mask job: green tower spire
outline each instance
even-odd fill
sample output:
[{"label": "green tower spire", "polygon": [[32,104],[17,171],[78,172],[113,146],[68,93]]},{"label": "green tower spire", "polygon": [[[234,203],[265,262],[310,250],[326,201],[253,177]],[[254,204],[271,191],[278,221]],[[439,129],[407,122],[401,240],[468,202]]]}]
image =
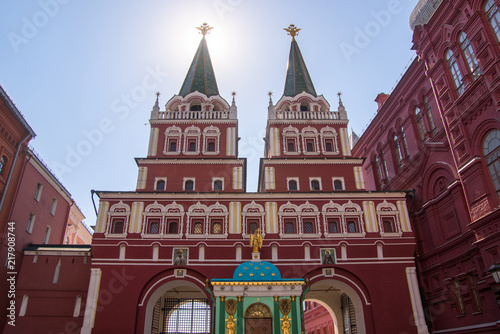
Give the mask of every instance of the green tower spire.
[{"label": "green tower spire", "polygon": [[297,28],[292,23],[288,28],[284,28],[292,38],[292,40],[289,57],[284,93],[285,96],[296,96],[304,91],[316,97],[317,95],[303,58],[295,38],[301,28]]},{"label": "green tower spire", "polygon": [[183,97],[192,92],[198,91],[208,96],[219,95],[219,93],[209,53],[205,36],[212,28],[207,25],[205,22],[202,26],[197,27],[203,36],[183,84],[179,94]]}]

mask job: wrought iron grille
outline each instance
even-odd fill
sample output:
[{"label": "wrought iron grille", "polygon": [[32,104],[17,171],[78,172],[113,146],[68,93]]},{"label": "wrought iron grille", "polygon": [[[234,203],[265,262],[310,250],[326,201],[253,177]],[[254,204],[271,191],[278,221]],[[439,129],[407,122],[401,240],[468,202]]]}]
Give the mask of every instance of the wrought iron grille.
[{"label": "wrought iron grille", "polygon": [[182,299],[174,298],[166,298],[164,301],[162,330],[160,334],[168,334],[172,333],[181,334],[188,334],[195,333],[199,334],[210,333],[210,318],[211,312],[208,300],[199,298]]}]

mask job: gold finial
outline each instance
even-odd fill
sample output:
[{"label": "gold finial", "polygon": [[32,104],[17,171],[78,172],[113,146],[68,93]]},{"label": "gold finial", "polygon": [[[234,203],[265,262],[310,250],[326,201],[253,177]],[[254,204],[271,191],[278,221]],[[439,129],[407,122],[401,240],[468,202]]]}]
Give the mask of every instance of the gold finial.
[{"label": "gold finial", "polygon": [[293,41],[294,40],[296,35],[298,35],[298,33],[301,29],[302,28],[298,28],[293,24],[289,24],[291,25],[287,28],[284,28],[284,30],[288,32],[288,35],[292,36]]},{"label": "gold finial", "polygon": [[236,96],[236,92],[234,91],[231,93],[233,97]]},{"label": "gold finial", "polygon": [[213,30],[213,27],[209,27],[207,23],[203,23],[200,27],[196,27],[199,31],[200,29],[200,33],[204,36],[208,33],[209,33],[212,28]]},{"label": "gold finial", "polygon": [[269,91],[268,93],[269,94],[267,95],[271,97],[273,93],[271,92],[273,91]]},{"label": "gold finial", "polygon": [[337,95],[339,98],[339,105],[342,105],[342,99],[341,101],[342,92],[339,91],[337,94]]}]

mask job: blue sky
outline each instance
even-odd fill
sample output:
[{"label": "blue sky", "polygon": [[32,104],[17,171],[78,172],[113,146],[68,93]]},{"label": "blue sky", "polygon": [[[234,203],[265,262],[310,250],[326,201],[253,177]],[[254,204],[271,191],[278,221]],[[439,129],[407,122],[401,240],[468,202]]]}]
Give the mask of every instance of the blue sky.
[{"label": "blue sky", "polygon": [[336,93],[340,91],[350,120],[349,126],[359,135],[376,113],[375,96],[381,92],[390,92],[413,57],[409,16],[418,0],[365,0],[351,1],[329,0],[297,1],[227,0],[181,0],[117,1],[40,0],[36,1],[4,1],[0,13],[0,83],[37,134],[31,144],[72,195],[87,218],[87,225],[95,225],[95,215],[90,196],[90,190],[130,191],[136,189],[137,167],[133,158],[146,156],[149,134],[149,116],[156,97],[155,92],[159,90],[161,111],[172,96],[178,94],[201,37],[195,27],[205,22],[214,27],[207,40],[221,96],[231,102],[231,91],[236,91],[239,121],[240,156],[248,158],[247,189],[254,192],[257,188],[257,171],[259,158],[263,156],[263,140],[267,114],[268,92],[272,90],[274,103],[283,95],[286,68],[291,39],[283,29],[291,23],[302,29],[297,40],[318,94],[323,94],[335,111],[338,105]]}]

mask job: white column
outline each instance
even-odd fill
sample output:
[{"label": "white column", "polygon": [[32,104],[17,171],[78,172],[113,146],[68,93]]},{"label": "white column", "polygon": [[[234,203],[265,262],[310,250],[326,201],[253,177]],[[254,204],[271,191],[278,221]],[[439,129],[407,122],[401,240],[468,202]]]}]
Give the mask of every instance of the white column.
[{"label": "white column", "polygon": [[91,271],[91,277],[90,277],[88,293],[86,303],[84,318],[82,327],[81,334],[90,334],[94,325],[95,316],[97,308],[97,303],[98,299],[101,276],[102,273],[100,268],[92,268]]},{"label": "white column", "polygon": [[412,306],[415,323],[417,330],[419,334],[429,334],[428,329],[426,325],[423,308],[420,297],[420,294],[415,267],[406,267],[406,273],[410,295]]}]

